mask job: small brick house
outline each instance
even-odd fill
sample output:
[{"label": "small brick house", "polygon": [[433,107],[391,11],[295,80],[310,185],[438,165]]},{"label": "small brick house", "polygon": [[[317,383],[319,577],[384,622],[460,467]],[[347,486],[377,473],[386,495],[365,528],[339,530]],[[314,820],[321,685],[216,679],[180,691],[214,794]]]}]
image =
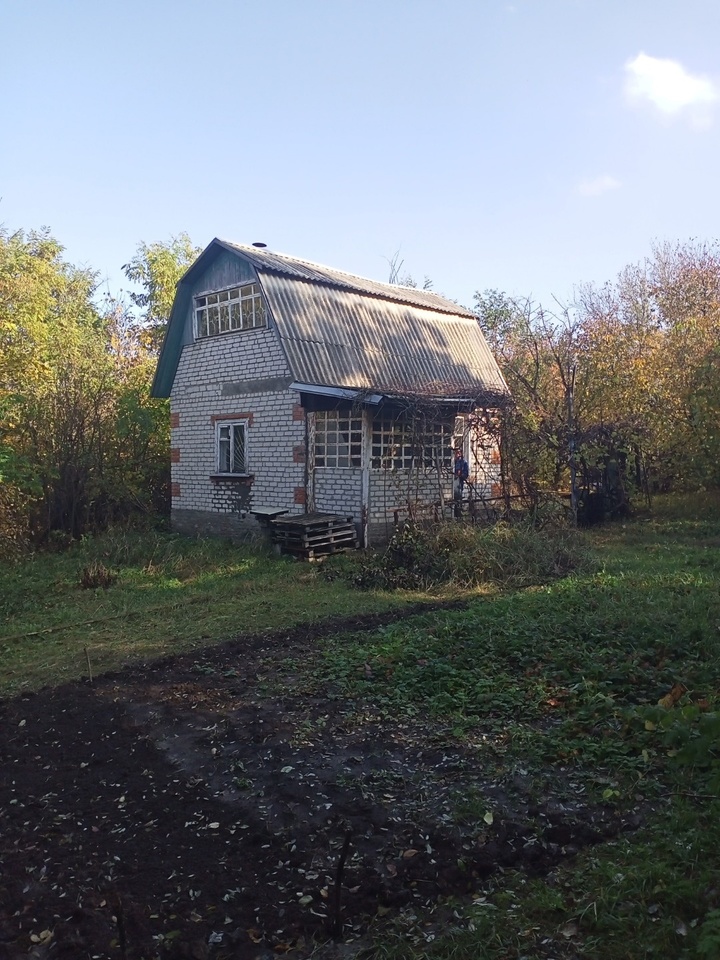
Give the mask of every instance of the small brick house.
[{"label": "small brick house", "polygon": [[507,397],[506,385],[472,312],[431,292],[373,281],[253,246],[241,246],[215,238],[179,282],[153,384],[153,396],[171,398],[172,523],[177,531],[239,537],[260,534],[263,520],[273,511],[334,513],[353,517],[362,545],[383,542],[397,520],[422,507],[442,512],[453,497],[452,450],[462,444],[476,490],[490,495],[497,476],[498,449],[474,442],[469,428],[475,409],[499,407]]}]

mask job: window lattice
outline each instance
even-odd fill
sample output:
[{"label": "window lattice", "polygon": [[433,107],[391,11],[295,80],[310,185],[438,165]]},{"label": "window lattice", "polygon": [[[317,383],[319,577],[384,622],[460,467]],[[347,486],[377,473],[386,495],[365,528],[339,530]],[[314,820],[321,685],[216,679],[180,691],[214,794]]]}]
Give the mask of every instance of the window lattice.
[{"label": "window lattice", "polygon": [[362,445],[362,419],[341,414],[337,411],[320,411],[315,414],[315,467],[360,467],[362,463],[361,459]]},{"label": "window lattice", "polygon": [[416,422],[401,419],[393,420],[376,420],[373,425],[372,441],[371,464],[374,469],[408,469],[414,466],[434,467],[438,465],[448,467],[452,464],[454,421],[426,423],[422,426]]},{"label": "window lattice", "polygon": [[196,331],[199,338],[206,337],[237,330],[249,330],[266,326],[265,307],[259,285],[255,282],[227,290],[201,296],[195,298]]}]

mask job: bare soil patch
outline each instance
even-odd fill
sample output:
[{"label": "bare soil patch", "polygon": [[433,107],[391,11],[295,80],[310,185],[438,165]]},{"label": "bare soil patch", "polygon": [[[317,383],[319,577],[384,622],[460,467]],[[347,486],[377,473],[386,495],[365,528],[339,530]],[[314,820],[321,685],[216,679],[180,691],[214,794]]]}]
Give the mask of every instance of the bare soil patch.
[{"label": "bare soil patch", "polygon": [[[349,956],[369,930],[411,909],[431,929],[444,927],[454,898],[472,895],[498,870],[523,870],[540,876],[582,848],[638,826],[604,808],[585,805],[558,773],[554,788],[539,797],[522,773],[491,769],[479,744],[455,741],[443,724],[379,716],[371,703],[353,701],[308,680],[307,666],[317,662],[316,639],[321,634],[370,628],[399,617],[397,613],[238,639],[198,655],[184,655],[0,703],[0,959],[33,958],[260,958],[290,952],[302,958],[325,943],[324,956]],[[476,790],[492,800],[492,823],[471,815],[457,816],[458,800]]]}]

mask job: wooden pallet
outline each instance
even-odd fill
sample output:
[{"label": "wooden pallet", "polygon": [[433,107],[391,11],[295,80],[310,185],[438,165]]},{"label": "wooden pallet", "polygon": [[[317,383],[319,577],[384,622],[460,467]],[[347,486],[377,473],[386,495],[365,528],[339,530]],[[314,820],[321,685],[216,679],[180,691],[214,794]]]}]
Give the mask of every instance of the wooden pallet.
[{"label": "wooden pallet", "polygon": [[316,557],[351,549],[356,549],[358,544],[356,531],[352,518],[339,516],[334,514],[312,513],[298,516],[278,517],[271,522],[272,540],[282,551],[311,559]]}]

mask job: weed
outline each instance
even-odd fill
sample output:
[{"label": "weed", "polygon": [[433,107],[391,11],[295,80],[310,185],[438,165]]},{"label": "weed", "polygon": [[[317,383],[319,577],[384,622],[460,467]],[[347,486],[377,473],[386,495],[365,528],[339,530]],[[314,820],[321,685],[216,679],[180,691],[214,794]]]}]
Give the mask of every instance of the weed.
[{"label": "weed", "polygon": [[397,529],[384,552],[373,554],[360,562],[350,575],[355,585],[364,588],[390,588],[425,589],[434,585],[450,583],[465,589],[487,584],[515,587],[544,583],[563,576],[574,570],[586,569],[591,562],[584,538],[574,530],[554,529],[539,530],[530,523],[498,524],[486,527],[478,527],[455,523],[441,523],[423,526],[407,522]]},{"label": "weed", "polygon": [[79,580],[81,587],[85,589],[95,589],[100,588],[107,589],[117,581],[118,575],[99,561],[94,561],[82,568]]}]

